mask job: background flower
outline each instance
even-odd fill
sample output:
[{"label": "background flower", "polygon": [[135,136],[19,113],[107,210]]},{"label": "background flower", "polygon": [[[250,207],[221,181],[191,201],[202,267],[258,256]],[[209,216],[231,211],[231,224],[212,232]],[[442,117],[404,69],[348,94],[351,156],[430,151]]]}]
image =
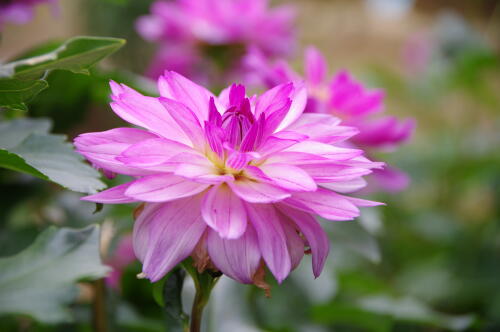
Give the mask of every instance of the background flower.
[{"label": "background flower", "polygon": [[149,69],[148,75],[156,79],[165,70],[175,70],[193,79],[207,83],[216,76],[225,76],[216,83],[221,84],[240,75],[240,60],[249,47],[256,47],[269,57],[289,55],[293,49],[295,36],[293,27],[294,11],[288,6],[269,8],[266,0],[247,1],[243,0],[178,0],[173,2],[157,1],[152,5],[150,15],[139,18],[136,25],[139,33],[147,40],[158,43],[159,49]]},{"label": "background flower", "polygon": [[[384,91],[377,89],[368,89],[362,83],[358,81],[346,70],[342,70],[335,74],[331,79],[327,79],[327,64],[322,54],[316,48],[310,47],[306,50],[304,67],[306,84],[308,92],[308,100],[305,112],[331,114],[342,119],[344,124],[357,128],[360,132],[349,141],[370,153],[377,151],[391,151],[404,142],[410,137],[415,126],[414,120],[408,119],[401,121],[392,116],[384,116],[380,114],[384,111]],[[248,76],[251,82],[261,82],[269,86],[292,80],[299,80],[302,76],[296,72],[284,61],[269,63],[259,50],[255,49],[245,57],[245,64],[253,74]],[[375,188],[380,188],[390,191],[398,191],[404,189],[410,180],[402,171],[388,167],[384,169],[374,170]]]},{"label": "background flower", "polygon": [[0,30],[2,29],[3,25],[7,23],[20,24],[24,24],[30,21],[33,17],[33,11],[35,6],[42,3],[51,3],[54,12],[58,11],[57,10],[57,0],[7,0],[0,2]]}]

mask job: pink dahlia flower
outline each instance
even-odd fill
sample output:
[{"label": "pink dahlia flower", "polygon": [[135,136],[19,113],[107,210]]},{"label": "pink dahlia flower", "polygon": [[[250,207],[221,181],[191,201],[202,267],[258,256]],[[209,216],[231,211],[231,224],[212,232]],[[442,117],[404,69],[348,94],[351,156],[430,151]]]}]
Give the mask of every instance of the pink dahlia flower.
[{"label": "pink dahlia flower", "polygon": [[[327,79],[327,64],[323,56],[317,49],[311,47],[306,50],[305,57],[305,77],[308,94],[306,112],[325,114],[331,114],[343,120],[343,124],[359,129],[359,134],[353,137],[350,142],[370,153],[380,150],[392,150],[410,138],[416,125],[413,119],[399,121],[396,117],[380,115],[384,109],[384,91],[377,89],[368,89],[345,70],[338,72],[331,79]],[[292,80],[298,80],[302,77],[290,68],[286,61],[280,61],[270,65],[258,50],[252,50],[245,59],[245,64],[254,73],[250,80],[254,81],[259,80],[268,86],[272,86]],[[388,191],[398,191],[404,189],[408,184],[409,180],[405,173],[393,168],[387,168],[374,170],[375,186]]]},{"label": "pink dahlia flower", "polygon": [[217,97],[175,72],[166,72],[158,81],[160,98],[144,96],[129,87],[112,82],[112,110],[125,121],[143,128],[119,128],[101,132],[82,134],[74,140],[77,150],[95,165],[106,170],[131,176],[132,181],[86,197],[82,200],[112,204],[145,202],[134,226],[133,243],[135,254],[142,263],[144,275],[153,282],[160,279],[177,264],[192,255],[199,268],[214,267],[230,277],[243,283],[259,283],[264,263],[280,283],[299,263],[306,249],[312,253],[314,276],[320,275],[329,249],[328,239],[315,216],[331,220],[351,220],[359,216],[358,206],[373,206],[377,203],[339,194],[363,186],[362,177],[381,165],[364,158],[362,150],[335,146],[357,133],[356,129],[339,125],[340,120],[328,114],[303,114],[307,96],[304,86],[298,83],[285,83],[271,89],[259,96],[247,97],[244,86],[232,85]]},{"label": "pink dahlia flower", "polygon": [[[239,70],[239,61],[248,47],[256,47],[267,56],[283,56],[289,54],[293,48],[294,42],[294,31],[293,26],[294,12],[291,7],[285,6],[269,9],[266,0],[180,0],[168,2],[159,0],[152,4],[150,15],[139,18],[136,25],[139,33],[147,40],[159,43],[160,48],[149,70],[149,75],[156,79],[166,70],[175,70],[190,77],[204,80],[221,71],[219,67],[223,67],[223,73],[233,77]],[[200,72],[205,73],[204,77],[200,77]]]},{"label": "pink dahlia flower", "polygon": [[53,10],[56,11],[57,10],[56,3],[57,0],[4,0],[0,2],[0,31],[5,23],[24,24],[29,22],[33,17],[33,12],[35,6],[41,3],[51,3],[53,6]]}]

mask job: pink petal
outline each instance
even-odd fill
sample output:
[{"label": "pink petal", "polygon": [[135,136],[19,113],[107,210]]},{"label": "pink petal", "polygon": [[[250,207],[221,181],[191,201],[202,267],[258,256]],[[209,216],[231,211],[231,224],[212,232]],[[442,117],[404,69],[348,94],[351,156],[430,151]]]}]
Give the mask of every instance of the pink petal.
[{"label": "pink petal", "polygon": [[282,164],[264,164],[258,167],[262,170],[267,177],[271,179],[271,183],[279,187],[290,190],[295,191],[313,191],[317,189],[317,186],[314,180],[309,176],[307,172],[298,167],[290,165]]},{"label": "pink petal", "polygon": [[86,196],[81,198],[81,200],[94,202],[98,203],[113,204],[118,204],[136,202],[137,200],[125,195],[125,191],[127,190],[131,183],[131,182],[116,186],[92,195]]},{"label": "pink petal", "polygon": [[286,149],[308,138],[307,136],[292,132],[283,131],[270,136],[266,139],[263,144],[258,147],[257,151],[264,157],[271,155],[275,153]]},{"label": "pink petal", "polygon": [[286,236],[276,211],[273,205],[265,204],[246,204],[247,212],[250,220],[256,231],[261,253],[266,264],[277,280],[280,283],[287,277],[291,269],[291,260],[287,245]]},{"label": "pink petal", "polygon": [[375,181],[374,181],[376,186],[381,188],[386,191],[394,193],[404,190],[408,186],[410,182],[409,176],[400,170],[392,167],[387,167],[382,170],[374,170],[372,177]]},{"label": "pink petal", "polygon": [[384,92],[381,90],[369,90],[365,88],[361,82],[355,80],[346,70],[339,72],[334,78],[330,85],[331,97],[329,102],[331,107],[337,111],[352,117],[363,117],[382,110],[383,106]]},{"label": "pink petal", "polygon": [[320,161],[315,164],[299,164],[300,168],[307,172],[316,182],[328,183],[331,182],[343,182],[359,178],[364,175],[370,174],[371,170],[369,169],[358,167],[328,163],[323,163]]},{"label": "pink petal", "polygon": [[238,198],[226,184],[212,187],[204,197],[202,204],[202,215],[205,221],[210,227],[216,231],[221,238],[233,239],[237,239],[244,233],[247,226],[247,218],[244,206],[239,197]]},{"label": "pink petal", "polygon": [[384,203],[373,201],[357,198],[348,196],[344,196],[346,199],[357,206],[362,207],[368,207],[381,206],[386,204]]},{"label": "pink petal", "polygon": [[288,192],[275,186],[269,184],[258,182],[253,181],[245,179],[241,179],[236,181],[227,183],[234,192],[238,196],[245,201],[252,203],[263,203],[276,202],[284,199],[291,196]]},{"label": "pink petal", "polygon": [[291,264],[291,270],[293,270],[298,266],[304,255],[304,248],[305,244],[303,239],[300,237],[294,224],[288,217],[278,212],[281,220],[281,224],[285,233],[286,238],[287,242],[287,247],[290,254]]},{"label": "pink petal", "polygon": [[[195,147],[200,148],[204,147],[205,143],[205,137],[203,129],[201,126],[196,114],[188,108],[183,104],[174,100],[161,97],[160,96],[159,101],[163,105],[170,115],[177,123],[191,141]],[[208,108],[208,102],[207,105]]]},{"label": "pink petal", "polygon": [[360,134],[353,139],[359,144],[385,148],[390,148],[407,140],[412,134],[415,127],[415,121],[411,119],[399,122],[395,117],[390,116],[388,117],[383,117],[375,120],[359,122],[354,123],[360,130]]},{"label": "pink petal", "polygon": [[190,255],[207,227],[199,213],[201,197],[197,196],[181,199],[166,203],[156,204],[147,204],[144,210],[139,216],[134,226],[134,250],[136,255],[143,263],[143,271],[148,279],[153,282],[158,281],[176,265]]},{"label": "pink petal", "polygon": [[293,83],[289,82],[290,83],[281,84],[267,91],[262,94],[256,99],[255,108],[255,117],[259,118],[261,114],[265,114],[267,118],[274,112],[278,109],[281,109],[281,105],[286,102],[292,92],[294,88]]},{"label": "pink petal", "polygon": [[338,192],[343,193],[349,193],[357,191],[363,188],[367,185],[367,182],[362,178],[357,178],[347,181],[342,181],[330,183],[321,183],[320,185],[325,188]]},{"label": "pink petal", "polygon": [[[187,106],[196,116],[199,120],[203,121],[208,120],[208,110],[210,98],[215,96],[212,93],[181,75],[172,71],[166,71],[164,75],[159,78],[158,83],[158,88],[162,97],[174,100]],[[213,98],[218,109],[223,109],[222,105],[218,104],[217,98]]]},{"label": "pink petal", "polygon": [[326,75],[327,69],[327,64],[325,59],[321,53],[317,49],[313,47],[307,47],[305,54],[305,61],[306,77],[309,83],[313,85],[317,85],[321,84],[324,80]]},{"label": "pink petal", "polygon": [[237,239],[223,239],[214,231],[208,231],[207,248],[211,259],[215,266],[226,275],[240,282],[249,284],[253,283],[253,278],[260,264],[261,256],[259,248],[258,240],[253,228],[250,224],[243,235]]},{"label": "pink petal", "polygon": [[359,209],[349,200],[343,196],[319,187],[316,192],[298,193],[294,193],[292,197],[285,200],[282,202],[297,209],[310,213],[317,214],[324,218],[332,220],[351,220],[359,216]]},{"label": "pink petal", "polygon": [[317,155],[308,153],[298,152],[292,152],[282,151],[269,156],[266,158],[266,162],[271,163],[282,163],[296,165],[319,163],[323,162],[328,163],[329,162],[327,158]]},{"label": "pink petal", "polygon": [[307,240],[312,254],[312,260],[313,272],[316,278],[320,275],[329,252],[329,240],[327,235],[315,218],[309,214],[295,209],[290,208],[282,204],[279,204],[279,209],[288,217],[293,220]]},{"label": "pink petal", "polygon": [[292,102],[289,110],[287,114],[278,127],[275,131],[277,132],[282,130],[287,129],[288,126],[292,124],[302,115],[306,105],[307,101],[307,91],[305,85],[302,83],[295,82],[294,90],[291,96]]},{"label": "pink petal", "polygon": [[117,128],[108,131],[82,134],[75,138],[74,142],[77,152],[83,155],[93,164],[99,167],[112,172],[134,176],[141,175],[152,174],[149,171],[127,166],[123,162],[116,160],[117,156],[132,145],[146,140],[159,137],[156,135],[140,129],[130,128]]},{"label": "pink petal", "polygon": [[[122,92],[112,96],[113,100],[111,106],[114,112],[123,119],[128,122],[145,128],[163,137],[186,144],[190,142],[188,138],[160,103],[158,98],[144,96],[136,92],[130,92],[131,89],[122,85]],[[116,86],[114,90],[120,92],[120,91]]]},{"label": "pink petal", "polygon": [[209,161],[206,158],[202,159],[198,160],[193,160],[192,162],[180,163],[175,170],[174,174],[199,183],[216,184],[227,181],[233,181],[234,177],[231,175],[220,175],[219,170]]},{"label": "pink petal", "polygon": [[174,156],[184,152],[195,152],[192,148],[184,144],[174,141],[162,138],[156,138],[154,139],[149,139],[133,145],[121,153],[121,155],[116,159],[128,165],[139,167],[155,166],[164,163]]},{"label": "pink petal", "polygon": [[152,202],[164,202],[178,199],[180,198],[192,196],[206,189],[209,185],[190,181],[184,178],[170,174],[159,174],[157,175],[151,175],[140,178],[132,183],[125,193],[126,195],[141,201]]},{"label": "pink petal", "polygon": [[363,150],[347,148],[343,148],[331,145],[313,141],[303,141],[288,148],[286,151],[293,152],[300,152],[314,154],[321,156],[330,160],[334,160],[339,161],[348,160],[359,156],[363,154]]},{"label": "pink petal", "polygon": [[330,144],[346,140],[359,133],[359,130],[353,127],[348,127],[337,125],[340,123],[340,119],[326,114],[304,113],[293,123],[286,129],[307,135],[311,139],[316,141]]}]

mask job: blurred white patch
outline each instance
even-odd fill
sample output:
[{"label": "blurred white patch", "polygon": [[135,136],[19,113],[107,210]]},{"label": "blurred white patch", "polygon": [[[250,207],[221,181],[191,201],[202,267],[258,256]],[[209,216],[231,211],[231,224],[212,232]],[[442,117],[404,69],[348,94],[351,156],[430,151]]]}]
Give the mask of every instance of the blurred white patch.
[{"label": "blurred white patch", "polygon": [[241,332],[261,332],[247,319],[248,315],[245,314],[245,295],[247,290],[246,288],[251,286],[240,284],[227,277],[223,276],[218,282],[212,293],[207,312],[207,319],[212,320],[209,323],[213,331],[224,332],[232,332],[236,331]]},{"label": "blurred white patch", "polygon": [[311,256],[305,256],[299,266],[291,274],[291,278],[303,287],[309,295],[312,301],[315,303],[325,302],[330,300],[336,294],[337,290],[336,274],[335,274],[332,256],[330,255],[327,259],[323,270],[320,276],[315,280],[312,272],[311,261]]},{"label": "blurred white patch", "polygon": [[397,19],[402,17],[406,15],[413,7],[415,0],[365,0],[366,7],[371,13],[382,18],[389,19]]}]

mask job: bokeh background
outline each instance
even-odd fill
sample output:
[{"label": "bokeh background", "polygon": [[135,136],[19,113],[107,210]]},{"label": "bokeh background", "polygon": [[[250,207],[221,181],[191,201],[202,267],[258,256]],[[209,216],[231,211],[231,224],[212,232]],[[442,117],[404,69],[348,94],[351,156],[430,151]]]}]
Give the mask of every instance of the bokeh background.
[{"label": "bokeh background", "polygon": [[[273,285],[271,299],[265,298],[261,290],[223,278],[217,287],[207,310],[206,331],[444,331],[449,330],[500,331],[500,4],[495,0],[280,0],[273,3],[290,3],[298,7],[299,46],[294,64],[301,69],[301,50],[308,45],[314,44],[326,55],[332,72],[346,67],[371,86],[386,89],[387,114],[417,119],[418,127],[412,140],[395,152],[379,155],[380,159],[406,171],[413,181],[405,191],[395,194],[373,194],[371,198],[385,202],[386,207],[365,210],[362,217],[354,222],[339,222],[326,225],[334,245],[322,277],[312,281],[308,259],[281,286]],[[39,6],[34,20],[26,25],[5,27],[0,45],[0,60],[4,61],[37,44],[78,35],[113,36],[127,39],[127,45],[88,76],[56,71],[48,77],[51,88],[42,92],[29,106],[31,116],[48,116],[54,120],[54,131],[73,137],[82,132],[105,130],[121,124],[107,106],[109,79],[147,83],[140,77],[150,61],[155,46],[143,41],[135,32],[134,19],[148,12],[151,1],[127,0],[62,0],[60,14],[55,17],[46,6]],[[94,206],[79,201],[79,195],[22,175],[0,169],[0,256],[8,256],[30,244],[39,232],[51,224],[79,227],[94,222],[103,223],[108,245],[102,249],[104,258],[113,251],[119,238],[132,229],[131,206],[106,207],[101,213],[92,214]],[[134,278],[141,267],[136,263],[130,265],[123,276],[121,290],[107,289],[106,296],[110,325],[114,331],[163,331],[163,311],[152,299],[150,282]],[[0,317],[0,331],[91,331],[91,305],[95,290],[82,283],[79,299],[70,309],[76,320],[74,324],[44,325],[25,317]],[[186,308],[192,295],[192,284],[185,285]]]}]

